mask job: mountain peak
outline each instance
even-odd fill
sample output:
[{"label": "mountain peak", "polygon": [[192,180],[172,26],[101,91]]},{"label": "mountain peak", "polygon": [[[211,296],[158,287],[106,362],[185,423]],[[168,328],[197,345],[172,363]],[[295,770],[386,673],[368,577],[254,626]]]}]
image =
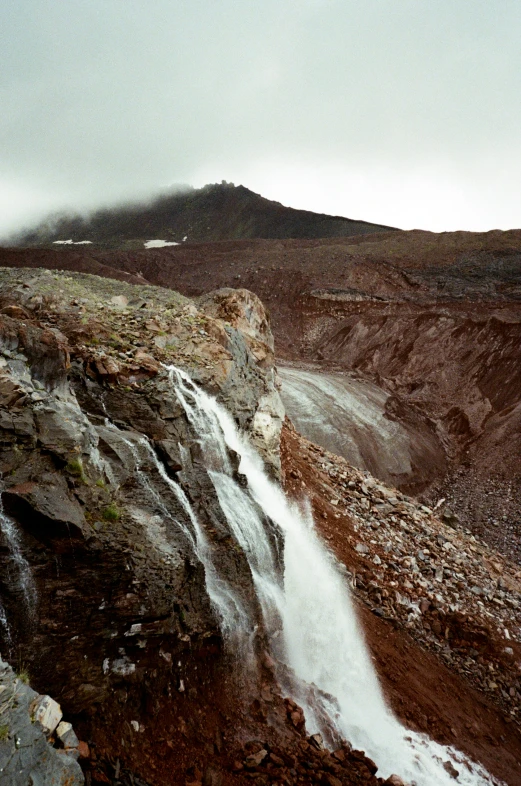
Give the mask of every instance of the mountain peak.
[{"label": "mountain peak", "polygon": [[129,250],[143,248],[145,243],[152,241],[167,243],[200,242],[262,238],[269,239],[338,237],[386,232],[394,228],[338,216],[332,216],[291,208],[265,198],[244,186],[223,181],[195,189],[188,188],[159,196],[152,200],[97,210],[85,216],[70,214],[50,217],[32,229],[22,232],[12,240],[12,245],[27,246],[93,245],[100,248]]}]

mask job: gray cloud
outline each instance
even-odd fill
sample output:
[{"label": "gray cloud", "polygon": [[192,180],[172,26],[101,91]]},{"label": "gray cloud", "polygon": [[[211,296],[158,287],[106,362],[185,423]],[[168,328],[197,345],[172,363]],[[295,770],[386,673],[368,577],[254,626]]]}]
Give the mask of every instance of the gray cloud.
[{"label": "gray cloud", "polygon": [[178,181],[200,185],[206,178],[234,180],[288,204],[389,223],[435,229],[508,227],[521,224],[519,129],[521,125],[521,55],[520,51],[521,7],[518,0],[504,0],[497,6],[483,0],[431,0],[428,4],[410,0],[274,0],[115,0],[20,0],[1,9],[0,231],[5,231],[59,206],[85,207],[150,194]]}]

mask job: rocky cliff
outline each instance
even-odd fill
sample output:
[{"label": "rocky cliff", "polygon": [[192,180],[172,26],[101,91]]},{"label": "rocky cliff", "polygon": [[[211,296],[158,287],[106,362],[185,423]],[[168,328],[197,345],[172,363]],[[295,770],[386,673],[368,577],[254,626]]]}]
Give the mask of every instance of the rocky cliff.
[{"label": "rocky cliff", "polygon": [[[227,694],[221,683],[233,679],[224,673],[218,622],[209,602],[199,544],[193,530],[195,516],[203,527],[223,573],[243,594],[243,603],[255,607],[247,565],[239,550],[231,548],[222,513],[206,471],[208,463],[170,381],[166,364],[174,363],[225,402],[242,428],[249,432],[275,476],[280,473],[279,436],[283,416],[273,368],[273,346],[267,318],[258,298],[245,291],[222,291],[207,296],[197,304],[173,292],[152,287],[134,287],[88,276],[2,270],[0,329],[0,396],[2,529],[0,589],[3,605],[2,651],[13,660],[22,659],[30,674],[82,722],[102,711],[104,736],[117,717],[118,748],[130,747],[146,716],[157,711],[163,690],[174,696],[170,710],[203,691]],[[185,728],[180,708],[178,717],[169,736]]]},{"label": "rocky cliff", "polygon": [[73,250],[1,249],[0,262],[5,265],[75,269],[135,282],[146,280],[194,296],[215,288],[242,286],[256,293],[269,310],[279,359],[310,363],[319,372],[347,372],[365,399],[368,382],[382,404],[376,417],[388,428],[404,432],[408,443],[401,466],[375,455],[374,437],[351,423],[351,438],[360,445],[364,465],[379,477],[433,504],[442,498],[477,535],[519,560],[521,470],[519,464],[520,415],[518,373],[520,357],[521,231],[477,233],[381,232],[371,235],[314,239],[242,240],[185,244],[163,249],[105,251],[89,246],[75,246]]}]

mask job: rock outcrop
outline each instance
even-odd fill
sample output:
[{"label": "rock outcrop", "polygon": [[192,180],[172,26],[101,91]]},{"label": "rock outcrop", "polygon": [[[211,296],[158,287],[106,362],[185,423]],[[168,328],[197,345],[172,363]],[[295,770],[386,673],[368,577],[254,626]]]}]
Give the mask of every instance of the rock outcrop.
[{"label": "rock outcrop", "polygon": [[0,264],[16,266],[41,266],[88,271],[117,278],[171,286],[192,297],[209,290],[239,285],[256,293],[269,310],[279,358],[313,363],[321,371],[347,371],[378,387],[387,401],[385,419],[402,424],[413,434],[411,470],[390,479],[387,466],[376,463],[370,469],[382,478],[433,503],[441,497],[450,497],[452,507],[475,534],[519,560],[521,477],[518,448],[521,432],[518,371],[520,366],[521,230],[474,233],[385,232],[348,237],[323,237],[315,239],[259,239],[180,244],[169,248],[138,251],[125,246],[111,252],[85,246],[63,247],[62,252],[41,248],[0,250]]},{"label": "rock outcrop", "polygon": [[[38,685],[52,692],[81,725],[103,709],[104,722],[97,727],[101,739],[119,714],[118,728],[126,717],[130,737],[140,731],[145,706],[157,704],[162,690],[173,696],[170,711],[190,710],[184,695],[212,690],[213,683],[230,683],[234,677],[220,673],[225,659],[217,619],[206,592],[205,574],[193,529],[195,519],[202,523],[222,572],[238,589],[255,616],[257,607],[246,559],[229,541],[223,514],[207,473],[208,457],[203,455],[197,437],[172,386],[166,366],[175,363],[225,403],[243,430],[249,431],[274,476],[280,472],[279,437],[284,412],[277,393],[270,326],[259,300],[248,292],[223,292],[208,297],[199,305],[168,290],[131,286],[87,276],[4,270],[0,272],[0,458],[2,513],[0,592],[4,610],[3,651],[26,662]],[[29,571],[32,592],[27,592],[23,579]],[[158,663],[165,669],[158,678]]]},{"label": "rock outcrop", "polygon": [[12,786],[26,786],[30,784],[46,786],[82,786],[85,778],[77,761],[80,754],[80,744],[70,723],[62,721],[61,708],[51,697],[38,694],[0,658],[0,783]]}]

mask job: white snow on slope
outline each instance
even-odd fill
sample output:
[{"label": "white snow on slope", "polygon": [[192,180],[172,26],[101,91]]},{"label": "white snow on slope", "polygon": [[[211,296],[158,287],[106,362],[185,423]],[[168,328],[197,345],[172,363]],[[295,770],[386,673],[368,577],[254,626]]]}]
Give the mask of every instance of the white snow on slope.
[{"label": "white snow on slope", "polygon": [[69,240],[63,240],[53,241],[53,244],[74,245],[79,245],[92,244],[92,241],[85,240],[81,241],[74,241],[71,239],[67,239]]},{"label": "white snow on slope", "polygon": [[176,242],[165,241],[165,240],[156,239],[154,240],[145,241],[144,245],[146,249],[157,248],[162,248],[168,246],[175,246],[180,244]]}]

